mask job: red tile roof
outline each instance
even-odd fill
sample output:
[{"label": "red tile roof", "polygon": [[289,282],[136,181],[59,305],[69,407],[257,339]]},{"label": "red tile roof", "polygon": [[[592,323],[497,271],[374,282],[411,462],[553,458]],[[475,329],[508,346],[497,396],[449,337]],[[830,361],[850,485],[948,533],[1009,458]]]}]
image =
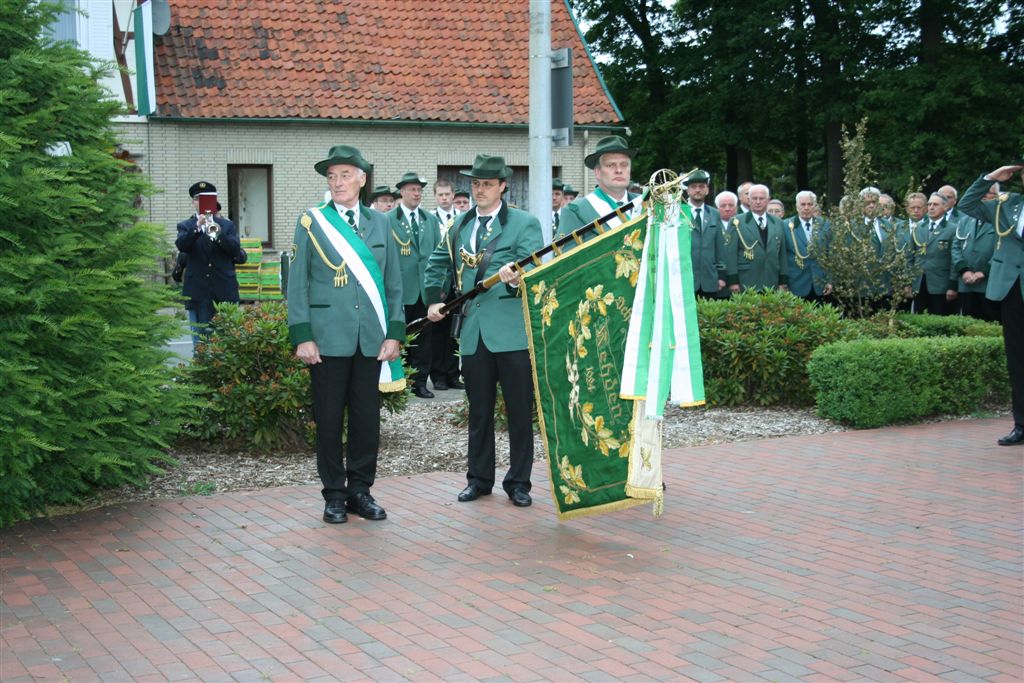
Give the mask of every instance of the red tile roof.
[{"label": "red tile roof", "polygon": [[[167,34],[155,39],[158,115],[191,118],[291,118],[528,124],[529,0],[441,3],[406,0],[171,0],[172,26]],[[564,0],[552,0],[552,45],[573,48],[576,123],[580,125],[620,123],[620,117],[588,56]]]}]

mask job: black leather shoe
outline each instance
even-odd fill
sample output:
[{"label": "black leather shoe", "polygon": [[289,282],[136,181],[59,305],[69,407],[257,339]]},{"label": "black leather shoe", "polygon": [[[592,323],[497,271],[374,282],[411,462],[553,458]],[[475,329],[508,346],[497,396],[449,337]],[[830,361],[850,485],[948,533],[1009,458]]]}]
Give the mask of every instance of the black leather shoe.
[{"label": "black leather shoe", "polygon": [[382,520],[386,518],[386,513],[384,509],[374,501],[373,497],[367,493],[358,493],[350,496],[346,502],[345,507],[351,512],[365,519],[372,520]]},{"label": "black leather shoe", "polygon": [[475,484],[469,484],[459,493],[457,498],[459,502],[469,502],[475,500],[481,496],[490,495],[491,491],[489,490],[485,491],[483,490]]},{"label": "black leather shoe", "polygon": [[442,382],[433,382],[433,389],[437,391],[445,391],[449,389],[449,384]]},{"label": "black leather shoe", "polygon": [[529,493],[525,490],[521,488],[515,488],[509,493],[509,497],[514,505],[518,507],[529,507],[532,503],[532,499]]},{"label": "black leather shoe", "polygon": [[1010,433],[1004,437],[998,440],[998,445],[1004,446],[1015,445],[1024,443],[1024,427],[1017,424]]},{"label": "black leather shoe", "polygon": [[434,394],[423,385],[415,385],[413,389],[413,394],[418,397],[426,399],[433,398]]},{"label": "black leather shoe", "polygon": [[347,520],[347,515],[344,502],[339,500],[327,501],[323,515],[323,520],[328,523],[335,524],[345,523]]},{"label": "black leather shoe", "polygon": [[459,390],[463,390],[465,388],[464,383],[456,379],[447,383],[447,387],[451,389]]}]

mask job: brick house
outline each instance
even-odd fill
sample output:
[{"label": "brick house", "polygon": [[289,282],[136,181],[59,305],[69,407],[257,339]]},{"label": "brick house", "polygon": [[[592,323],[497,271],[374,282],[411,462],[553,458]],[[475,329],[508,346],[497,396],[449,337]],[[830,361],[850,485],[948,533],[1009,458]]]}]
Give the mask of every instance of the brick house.
[{"label": "brick house", "polygon": [[[269,249],[288,249],[299,211],[322,200],[326,185],[312,167],[335,144],[355,144],[376,167],[367,185],[393,184],[407,171],[415,171],[430,180],[423,204],[431,209],[434,178],[459,179],[458,169],[469,168],[477,152],[503,154],[514,171],[510,201],[527,207],[529,2],[413,3],[402,0],[350,0],[341,4],[319,0],[170,0],[171,24],[164,36],[154,36],[156,111],[146,117],[122,117],[115,124],[125,147],[149,176],[159,192],[147,201],[151,220],[174,232],[174,225],[192,210],[185,188],[200,178],[216,184],[222,204],[245,236],[259,237]],[[552,151],[553,172],[582,191],[589,191],[594,179],[582,162],[601,136],[624,129],[621,117],[589,53],[565,0],[552,0],[552,47],[570,47],[574,54],[576,143]]]}]

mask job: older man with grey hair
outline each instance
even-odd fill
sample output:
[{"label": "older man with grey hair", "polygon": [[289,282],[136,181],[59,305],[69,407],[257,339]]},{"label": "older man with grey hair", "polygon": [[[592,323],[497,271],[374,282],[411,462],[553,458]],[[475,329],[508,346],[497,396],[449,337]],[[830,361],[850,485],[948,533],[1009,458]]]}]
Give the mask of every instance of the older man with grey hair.
[{"label": "older man with grey hair", "polygon": [[936,192],[930,196],[926,205],[927,220],[919,222],[910,233],[912,258],[916,274],[914,286],[914,312],[927,312],[937,315],[949,315],[956,312],[952,302],[958,297],[956,277],[953,267],[951,253],[957,225],[947,220],[945,213],[946,200],[940,193]]},{"label": "older man with grey hair", "polygon": [[732,292],[738,292],[740,288],[737,272],[738,240],[736,229],[738,222],[736,218],[739,202],[737,194],[727,190],[717,194],[715,198],[715,205],[717,209],[723,237],[723,249],[726,280],[726,287],[719,291],[719,298],[728,298]]},{"label": "older man with grey hair", "polygon": [[737,274],[741,288],[759,291],[778,288],[784,290],[788,289],[788,273],[786,268],[783,223],[780,219],[767,213],[770,191],[766,185],[754,184],[749,188],[748,195],[750,211],[739,217],[735,224],[738,243]]},{"label": "older man with grey hair", "polygon": [[957,208],[958,196],[958,192],[954,186],[946,184],[939,188],[937,192],[941,195],[945,202],[945,217],[948,222],[959,223],[965,215]]},{"label": "older man with grey hair", "polygon": [[785,226],[785,240],[790,291],[795,295],[815,303],[823,303],[826,297],[831,294],[832,287],[816,256],[826,248],[830,226],[828,221],[816,215],[817,199],[816,194],[808,190],[797,192],[796,199],[797,215],[784,220]]}]

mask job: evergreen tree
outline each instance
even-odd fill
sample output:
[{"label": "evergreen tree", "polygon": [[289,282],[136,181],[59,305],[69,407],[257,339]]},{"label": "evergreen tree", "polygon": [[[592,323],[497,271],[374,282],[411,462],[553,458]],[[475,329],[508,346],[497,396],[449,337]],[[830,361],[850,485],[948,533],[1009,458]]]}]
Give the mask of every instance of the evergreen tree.
[{"label": "evergreen tree", "polygon": [[[116,142],[108,121],[119,109],[96,83],[101,71],[85,53],[67,44],[53,44],[46,32],[61,8],[31,0],[4,0],[0,10],[0,296],[0,527],[45,510],[46,506],[70,503],[96,488],[143,482],[169,460],[164,450],[177,431],[187,398],[184,390],[174,383],[164,344],[178,327],[171,317],[158,315],[158,309],[171,304],[170,291],[154,278],[163,240],[158,227],[137,222],[136,198],[147,190],[144,179],[113,156]],[[68,142],[71,155],[54,156],[53,146]]]}]

